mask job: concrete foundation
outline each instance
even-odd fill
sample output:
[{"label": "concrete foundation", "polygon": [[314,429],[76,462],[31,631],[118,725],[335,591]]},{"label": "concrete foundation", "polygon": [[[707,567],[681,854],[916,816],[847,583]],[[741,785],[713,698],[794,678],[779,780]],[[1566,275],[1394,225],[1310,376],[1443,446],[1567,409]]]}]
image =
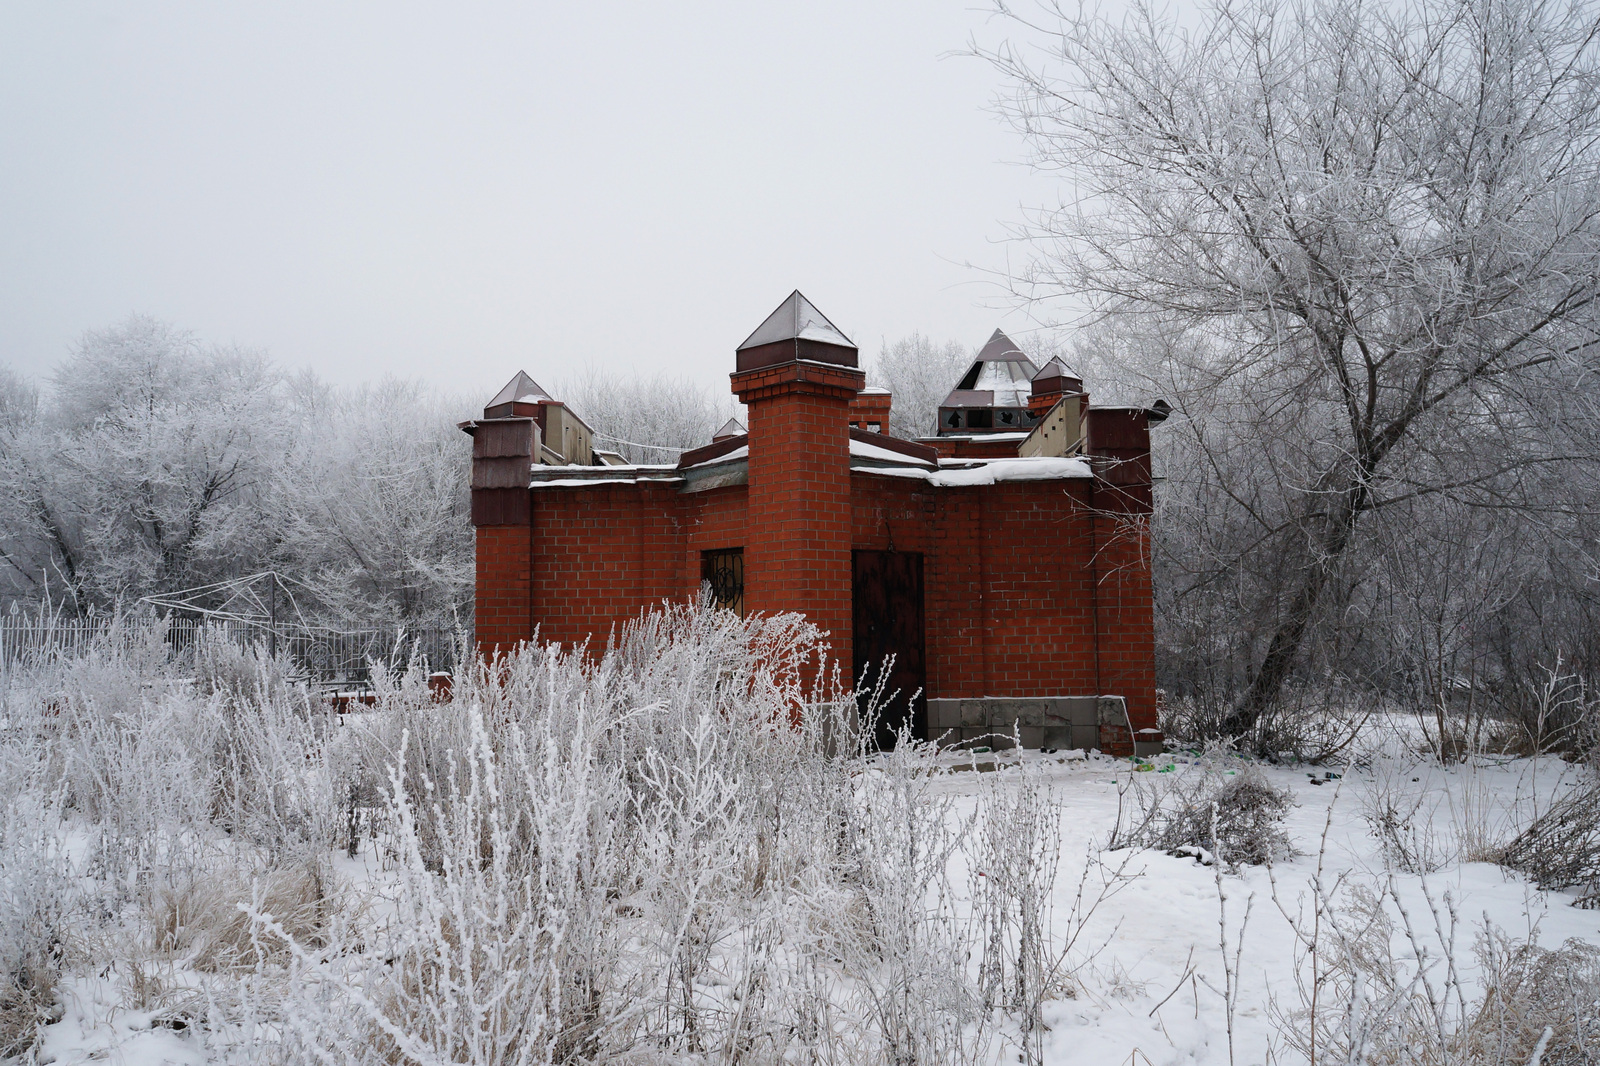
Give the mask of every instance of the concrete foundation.
[{"label": "concrete foundation", "polygon": [[1057,696],[1033,698],[989,697],[927,700],[929,737],[946,746],[986,746],[1009,749],[1018,739],[1023,748],[1126,750],[1131,743],[1136,755],[1153,755],[1162,750],[1160,741],[1137,741],[1128,719],[1126,702],[1122,696]]}]

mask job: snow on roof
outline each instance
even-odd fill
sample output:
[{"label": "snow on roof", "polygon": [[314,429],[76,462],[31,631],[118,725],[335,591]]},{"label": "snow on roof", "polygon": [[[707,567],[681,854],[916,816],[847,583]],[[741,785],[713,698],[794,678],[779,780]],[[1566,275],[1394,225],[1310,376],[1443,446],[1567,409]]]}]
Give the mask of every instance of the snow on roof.
[{"label": "snow on roof", "polygon": [[[545,481],[535,481],[530,484],[530,489],[582,487],[590,487],[606,485],[633,485],[642,480],[657,481],[677,481],[682,479],[673,477],[662,478],[611,477],[590,479],[584,478],[560,479]],[[619,468],[611,467],[607,470],[615,471]]]},{"label": "snow on roof", "polygon": [[1034,457],[1002,458],[987,461],[978,466],[961,469],[942,469],[933,478],[934,483],[943,486],[989,485],[1001,482],[1093,477],[1092,471],[1088,462],[1081,459],[1038,456]]},{"label": "snow on roof", "polygon": [[614,466],[554,465],[541,464],[533,468],[530,483],[531,489],[581,487],[612,484],[634,484],[645,481],[656,482],[674,482],[682,480],[675,465],[653,464],[618,465]]},{"label": "snow on roof", "polygon": [[734,460],[741,460],[748,459],[748,445],[743,445],[704,461],[692,464],[682,469],[694,469],[718,464]]},{"label": "snow on roof", "polygon": [[532,403],[549,402],[553,399],[523,371],[519,370],[516,374],[495,396],[485,407],[491,407],[510,402]]},{"label": "snow on roof", "polygon": [[1063,377],[1078,378],[1078,376],[1068,368],[1059,356],[1054,356],[1034,375],[1034,379],[1045,379],[1055,377]]},{"label": "snow on roof", "polygon": [[947,433],[931,439],[946,442],[956,440],[976,441],[989,443],[1019,441],[1024,440],[1030,435],[1030,431],[1002,431],[998,432],[968,433]]},{"label": "snow on roof", "polygon": [[878,462],[885,462],[908,466],[931,467],[932,463],[907,454],[867,442],[850,439],[849,449],[851,457]]},{"label": "snow on roof", "polygon": [[[997,329],[973,361],[941,406],[1026,407],[1031,393],[1031,382],[1037,368],[1004,333]],[[971,394],[985,392],[990,394],[986,401]]]},{"label": "snow on roof", "polygon": [[742,350],[788,340],[801,339],[852,348],[856,345],[838,329],[796,289],[736,350]]},{"label": "snow on roof", "polygon": [[980,371],[972,388],[977,391],[990,391],[992,395],[992,405],[998,407],[1026,407],[1031,395],[1032,365],[1024,361],[1008,361],[982,361]]},{"label": "snow on roof", "polygon": [[[851,440],[850,456],[865,463],[882,464],[852,467],[860,472],[925,480],[935,487],[983,486],[1006,482],[1084,478],[1093,476],[1088,461],[1076,458],[1034,457],[981,460],[941,460],[937,470],[925,461],[867,442]],[[649,482],[679,482],[684,472],[748,460],[748,446],[742,446],[716,458],[682,469],[665,465],[539,467],[531,488],[569,488]],[[571,476],[583,471],[594,476]]]},{"label": "snow on roof", "polygon": [[872,468],[866,472],[884,475],[924,479],[936,487],[961,487],[991,485],[1002,482],[1087,478],[1093,476],[1089,464],[1082,459],[1049,457],[1027,457],[987,460],[960,467],[952,467],[931,471],[908,466]]},{"label": "snow on roof", "polygon": [[673,472],[677,470],[676,464],[629,464],[611,467],[579,464],[566,464],[562,465],[542,464],[533,468],[535,473],[542,471],[549,472],[553,475],[558,472],[589,471],[604,471],[608,474],[619,473],[644,475]]}]

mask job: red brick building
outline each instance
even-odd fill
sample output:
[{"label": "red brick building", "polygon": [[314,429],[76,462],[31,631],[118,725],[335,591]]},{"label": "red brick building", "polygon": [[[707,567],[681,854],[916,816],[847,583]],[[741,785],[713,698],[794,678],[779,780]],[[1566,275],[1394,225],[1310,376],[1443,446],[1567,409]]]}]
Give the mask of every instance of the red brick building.
[{"label": "red brick building", "polygon": [[464,430],[473,436],[472,514],[477,536],[476,636],[485,651],[530,639],[597,642],[649,604],[695,596],[708,580],[719,603],[744,612],[800,611],[831,634],[832,654],[859,677],[895,655],[888,687],[902,693],[885,716],[924,736],[960,740],[1017,727],[1027,747],[1095,747],[1122,753],[1157,745],[1147,521],[1151,504],[1149,428],[1166,410],[1091,406],[1082,384],[1057,359],[1038,370],[998,330],[941,408],[937,435],[914,442],[886,436],[891,396],[865,387],[856,346],[796,291],[737,349],[731,389],[748,408],[748,431],[735,421],[673,465],[624,465],[620,456],[596,449],[588,425],[520,372]]}]

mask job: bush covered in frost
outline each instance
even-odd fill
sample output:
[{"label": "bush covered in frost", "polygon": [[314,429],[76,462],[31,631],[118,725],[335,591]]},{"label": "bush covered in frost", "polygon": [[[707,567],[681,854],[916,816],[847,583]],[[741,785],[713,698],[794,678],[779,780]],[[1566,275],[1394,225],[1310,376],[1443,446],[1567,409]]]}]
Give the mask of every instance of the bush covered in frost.
[{"label": "bush covered in frost", "polygon": [[[880,754],[823,652],[820,632],[797,615],[744,619],[702,605],[658,608],[621,629],[603,649],[530,644],[458,675],[452,702],[436,702],[422,667],[377,677],[374,707],[338,716],[299,678],[267,654],[204,640],[177,661],[158,626],[118,623],[77,659],[39,662],[4,679],[8,729],[0,777],[9,811],[37,811],[0,839],[8,895],[0,896],[0,960],[14,978],[0,1005],[14,1048],[28,1045],[56,1002],[52,984],[75,949],[143,1009],[221,1053],[265,1061],[545,1063],[693,1056],[743,1061],[954,1062],[986,1058],[1037,1025],[1041,1002],[1072,987],[1037,898],[1055,875],[1047,807],[1025,813],[1002,791],[960,816],[937,784],[937,751],[910,738]],[[988,822],[1036,829],[994,836],[983,861],[1016,879],[967,901],[948,880],[952,857]],[[44,898],[79,907],[77,919],[27,906]],[[50,811],[20,804],[24,795],[59,797]],[[68,864],[56,845],[69,834],[79,841]]]},{"label": "bush covered in frost", "polygon": [[1295,853],[1282,823],[1293,802],[1292,793],[1272,786],[1257,767],[1247,765],[1231,774],[1211,773],[1166,785],[1150,784],[1135,778],[1124,798],[1131,792],[1134,806],[1120,810],[1109,846],[1151,848],[1176,855],[1188,855],[1232,865],[1267,865]]},{"label": "bush covered in frost", "polygon": [[1524,874],[1544,889],[1575,890],[1579,893],[1578,905],[1593,908],[1600,907],[1600,769],[1590,766],[1577,786],[1564,793],[1501,848],[1494,857],[1499,863]]}]

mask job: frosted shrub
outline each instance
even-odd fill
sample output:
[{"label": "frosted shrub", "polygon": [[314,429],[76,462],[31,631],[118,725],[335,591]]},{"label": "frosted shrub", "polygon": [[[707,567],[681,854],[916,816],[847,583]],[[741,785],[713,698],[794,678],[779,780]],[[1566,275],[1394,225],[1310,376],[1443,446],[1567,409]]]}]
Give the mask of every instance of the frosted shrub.
[{"label": "frosted shrub", "polygon": [[957,916],[946,870],[964,829],[934,788],[935,749],[909,740],[881,757],[864,751],[850,693],[840,690],[821,653],[818,630],[796,616],[744,619],[702,606],[665,606],[624,627],[597,657],[546,645],[525,647],[457,677],[453,704],[437,705],[414,675],[380,678],[377,712],[348,721],[357,794],[378,796],[371,816],[388,874],[382,917],[350,922],[320,944],[307,943],[265,906],[251,906],[255,935],[283,943],[297,973],[283,1056],[341,1061],[568,1062],[666,1054],[775,1062],[799,1056],[863,1062],[969,1062],[984,1039],[983,1007],[967,972],[971,927]]},{"label": "frosted shrub", "polygon": [[66,675],[53,747],[61,754],[70,807],[93,827],[93,868],[105,887],[122,899],[130,899],[158,868],[199,863],[203,840],[193,833],[209,826],[212,809],[210,754],[218,723],[190,693],[164,683],[164,677],[149,682],[126,663],[87,663]]},{"label": "frosted shrub", "polygon": [[1319,763],[1338,758],[1357,742],[1381,703],[1346,678],[1338,678],[1317,686],[1287,685],[1272,706],[1264,711],[1245,738],[1235,735],[1230,724],[1240,693],[1221,678],[1161,700],[1159,723],[1166,736],[1179,742],[1197,745],[1220,741],[1244,743],[1253,751],[1267,757]]},{"label": "frosted shrub", "polygon": [[949,800],[935,795],[927,747],[902,734],[896,744],[861,781],[851,824],[853,879],[859,890],[866,935],[847,942],[856,950],[845,955],[858,976],[862,1001],[875,1028],[883,1061],[891,1063],[962,1062],[978,1057],[968,1041],[984,1038],[981,1029],[973,1031],[980,1012],[979,999],[963,968],[949,963],[968,954],[970,933],[956,922],[946,870],[962,839],[962,827],[954,824]]},{"label": "frosted shrub", "polygon": [[36,803],[36,797],[8,793],[4,813],[0,815],[0,1058],[24,1052],[33,1047],[40,1027],[56,1017],[56,986],[77,906],[68,867],[53,832],[60,810],[52,803]]},{"label": "frosted shrub", "polygon": [[1376,884],[1314,882],[1312,898],[1295,915],[1283,910],[1295,934],[1297,1005],[1288,1009],[1274,996],[1272,1007],[1280,1049],[1272,1061],[1338,1062],[1362,1066],[1592,1066],[1600,1062],[1600,949],[1572,940],[1554,950],[1510,938],[1491,926],[1480,930],[1474,953],[1481,971],[1481,989],[1463,980],[1465,950],[1459,941],[1461,921],[1449,893],[1436,898],[1422,885],[1423,911],[1406,904],[1392,876]]},{"label": "frosted shrub", "polygon": [[1112,848],[1137,847],[1152,848],[1176,855],[1191,855],[1232,865],[1264,865],[1292,855],[1294,850],[1282,823],[1293,801],[1291,792],[1273,787],[1258,768],[1245,763],[1232,775],[1210,772],[1193,780],[1163,786],[1135,780],[1131,788],[1137,811],[1119,811],[1118,822],[1108,846]]},{"label": "frosted shrub", "polygon": [[313,699],[304,685],[286,675],[280,663],[261,653],[245,661],[249,670],[212,689],[204,710],[210,737],[211,819],[215,826],[262,850],[269,864],[322,861],[341,828],[340,818],[345,769],[332,755],[331,742],[339,724],[329,705]]},{"label": "frosted shrub", "polygon": [[[239,907],[254,900],[274,910],[308,944],[326,939],[323,929],[338,912],[355,904],[329,877],[329,852],[338,824],[331,720],[277,659],[203,637],[191,660],[174,655],[162,622],[115,620],[77,659],[41,659],[7,675],[4,779],[9,795],[60,797],[31,824],[28,836],[8,830],[3,890],[35,911],[8,911],[7,929],[33,930],[22,941],[60,952],[92,947],[104,972],[127,975],[140,1002],[162,999],[153,974],[182,965],[203,973],[236,974],[283,962],[283,945],[259,942]],[[7,955],[13,987],[46,988],[39,966],[40,948]],[[76,901],[84,895],[71,939],[36,931],[55,928],[39,901]],[[83,840],[78,867],[68,866],[61,849],[71,833]],[[15,850],[25,838],[33,852]]]},{"label": "frosted shrub", "polygon": [[1389,868],[1412,874],[1427,874],[1439,869],[1454,856],[1451,849],[1441,844],[1434,829],[1434,816],[1438,808],[1448,801],[1448,792],[1442,794],[1430,776],[1425,782],[1413,776],[1415,762],[1404,762],[1389,754],[1377,752],[1370,759],[1372,783],[1362,796],[1364,820],[1381,847],[1385,863]]},{"label": "frosted shrub", "polygon": [[103,888],[118,900],[145,899],[155,884],[187,883],[218,875],[218,864],[242,864],[243,876],[274,866],[323,862],[339,828],[338,766],[324,756],[336,723],[327,708],[313,701],[280,660],[203,637],[194,652],[199,677],[187,676],[196,666],[174,660],[160,622],[138,628],[117,623],[80,659],[47,666],[34,677],[49,712],[39,719],[40,739],[56,760],[71,812],[93,826],[93,869]]},{"label": "frosted shrub", "polygon": [[[1311,900],[1292,916],[1278,901],[1296,936],[1298,1005],[1286,1008],[1276,997],[1272,1000],[1279,1040],[1302,1061],[1357,1064],[1424,1063],[1440,1066],[1458,1061],[1450,1056],[1464,1020],[1465,1003],[1455,964],[1455,918],[1433,906],[1433,929],[1414,923],[1389,884],[1326,887],[1318,880]],[[1405,948],[1398,952],[1393,948],[1398,925],[1403,926]],[[1439,954],[1447,961],[1442,971],[1426,963]]]},{"label": "frosted shrub", "polygon": [[300,666],[286,656],[274,657],[263,642],[243,646],[224,632],[204,627],[199,631],[183,665],[187,666],[197,690],[203,695],[277,694],[294,690],[302,691],[308,680]]},{"label": "frosted shrub", "polygon": [[1051,939],[1051,903],[1060,856],[1062,811],[1036,767],[1024,761],[1012,782],[993,780],[980,798],[977,823],[969,849],[971,893],[983,940],[978,984],[987,1006],[1004,1008],[1016,1015],[1025,1034],[1043,1029],[1040,1012],[1045,999],[1076,993],[1063,966],[1062,950]]},{"label": "frosted shrub", "polygon": [[331,882],[319,863],[309,862],[299,866],[276,866],[252,871],[223,863],[199,875],[176,879],[153,888],[144,914],[151,932],[154,951],[204,973],[250,972],[270,962],[286,962],[289,955],[282,940],[255,936],[246,906],[269,912],[301,944],[320,948],[328,935],[327,928],[335,914],[353,905],[347,892]]},{"label": "frosted shrub", "polygon": [[[616,862],[625,853],[608,838],[615,825],[605,817],[604,793],[616,784],[591,756],[588,738],[543,731],[530,737],[514,726],[497,756],[479,709],[467,710],[469,745],[451,757],[447,776],[431,784],[437,800],[424,808],[412,807],[400,768],[394,771],[389,795],[400,855],[391,920],[370,932],[377,940],[370,952],[348,942],[334,947],[348,958],[342,966],[325,966],[269,911],[257,905],[251,912],[273,937],[292,941],[300,962],[339,993],[331,1002],[319,997],[297,1016],[291,1044],[350,1061],[551,1062],[592,1055],[607,1028],[622,1027],[646,1007],[621,994],[626,983],[616,976],[620,947]],[[435,824],[427,839],[440,843],[435,874],[420,851],[423,822]],[[352,1007],[366,1026],[348,1025]]]},{"label": "frosted shrub", "polygon": [[1494,860],[1527,876],[1544,889],[1575,889],[1579,892],[1578,906],[1600,907],[1600,772],[1590,766],[1576,785],[1561,796],[1498,851]]},{"label": "frosted shrub", "polygon": [[[936,748],[910,739],[878,754],[814,627],[796,615],[744,619],[702,604],[665,606],[619,628],[603,650],[535,644],[461,670],[451,703],[438,703],[420,666],[375,674],[376,706],[334,716],[279,659],[206,638],[178,656],[159,625],[126,626],[73,661],[46,661],[7,675],[1,782],[9,802],[0,847],[1,1018],[11,1047],[24,1047],[53,1008],[61,959],[91,951],[98,982],[230,1056],[258,1061],[532,1063],[690,1059],[751,1062],[962,1063],[990,1057],[1015,1024],[1033,1033],[1061,951],[1043,937],[1056,816],[1034,779],[985,801],[994,892],[968,904],[949,881],[953,857],[976,841],[944,789]],[[368,883],[344,884],[335,873],[337,850],[365,861]]]},{"label": "frosted shrub", "polygon": [[1485,991],[1471,1018],[1466,1038],[1471,1062],[1523,1064],[1532,1061],[1534,1049],[1543,1041],[1542,1066],[1595,1066],[1600,1063],[1600,948],[1571,939],[1556,950],[1509,939],[1492,928],[1481,936],[1476,951],[1485,976]]}]

